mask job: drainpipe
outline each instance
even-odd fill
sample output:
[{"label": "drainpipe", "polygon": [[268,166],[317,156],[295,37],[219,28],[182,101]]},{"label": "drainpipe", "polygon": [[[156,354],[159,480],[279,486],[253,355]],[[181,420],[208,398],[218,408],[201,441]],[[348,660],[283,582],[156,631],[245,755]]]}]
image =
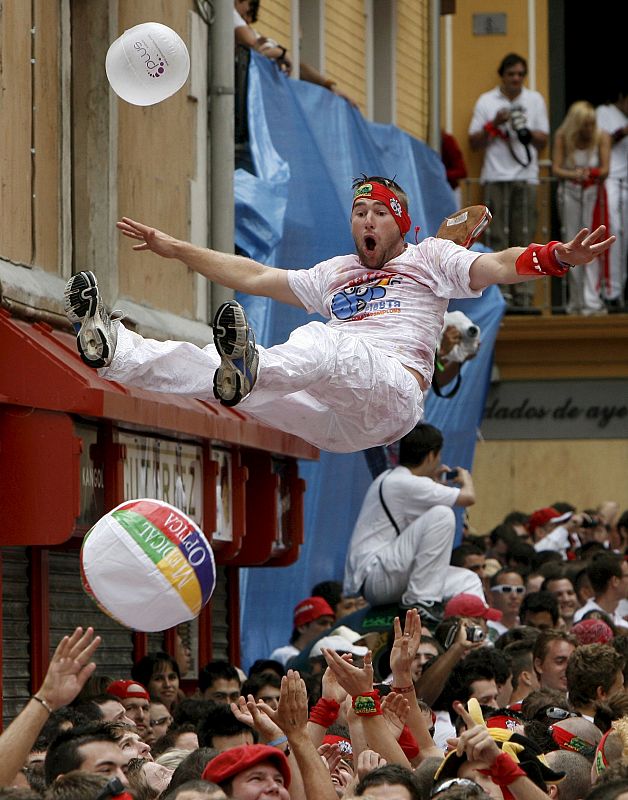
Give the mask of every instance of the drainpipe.
[{"label": "drainpipe", "polygon": [[440,91],[441,70],[440,65],[440,32],[441,4],[440,0],[430,0],[430,96],[429,100],[430,114],[428,140],[430,147],[440,154],[441,150],[441,127],[440,116],[441,112]]},{"label": "drainpipe", "polygon": [[[213,4],[214,18],[210,30],[210,60],[209,159],[209,215],[210,247],[221,252],[234,253],[234,110],[234,56],[233,3],[220,0]],[[234,296],[234,291],[211,282],[209,289],[210,295],[208,303],[212,317],[219,305]]]}]

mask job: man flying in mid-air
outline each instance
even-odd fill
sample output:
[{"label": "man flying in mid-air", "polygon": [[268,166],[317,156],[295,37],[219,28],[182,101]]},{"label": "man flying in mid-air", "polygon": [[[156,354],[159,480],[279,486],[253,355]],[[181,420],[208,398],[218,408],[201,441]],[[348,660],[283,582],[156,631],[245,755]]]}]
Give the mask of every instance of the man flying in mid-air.
[{"label": "man flying in mid-air", "polygon": [[[403,241],[411,226],[406,193],[394,181],[376,176],[355,181],[351,225],[357,254],[338,256],[307,269],[283,269],[266,266],[247,258],[198,247],[126,217],[116,224],[123,234],[137,241],[134,250],[149,250],[165,258],[175,258],[213,282],[244,293],[269,297],[329,317],[328,324],[313,321],[292,331],[288,341],[265,349],[257,345],[243,309],[235,300],[222,304],[213,320],[214,344],[201,348],[186,342],[148,340],[113,320],[99,297],[96,277],[89,271],[72,276],[65,289],[66,311],[77,332],[77,344],[83,360],[108,379],[146,389],[192,396],[205,400],[215,398],[230,406],[242,403],[242,409],[271,426],[296,435],[327,451],[351,452],[396,441],[411,430],[422,417],[424,396],[432,380],[435,350],[449,299],[478,296],[490,284],[511,284],[546,275],[563,276],[571,266],[588,263],[610,247],[616,237],[605,238],[605,228],[581,230],[573,240],[480,254],[445,239],[429,237],[416,246]],[[479,235],[483,224],[463,223]]]}]

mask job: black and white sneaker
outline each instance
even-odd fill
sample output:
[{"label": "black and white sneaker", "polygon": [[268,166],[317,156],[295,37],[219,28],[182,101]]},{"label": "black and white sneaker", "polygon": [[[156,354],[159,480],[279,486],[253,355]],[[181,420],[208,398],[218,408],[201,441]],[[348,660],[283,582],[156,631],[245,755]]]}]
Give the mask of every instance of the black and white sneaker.
[{"label": "black and white sneaker", "polygon": [[66,285],[64,293],[65,311],[77,334],[77,348],[82,359],[89,367],[98,368],[108,366],[111,362],[115,349],[117,337],[115,328],[111,325],[112,317],[101,300],[95,275],[90,271],[82,271],[73,276]]},{"label": "black and white sneaker", "polygon": [[406,611],[410,608],[417,608],[421,621],[426,627],[432,629],[442,622],[444,617],[444,605],[438,601],[421,600],[415,602],[410,605],[402,605],[399,607]]},{"label": "black and white sneaker", "polygon": [[232,300],[222,304],[218,309],[213,319],[213,333],[214,343],[221,358],[221,363],[214,376],[213,390],[215,396],[225,406],[235,406],[251,392],[257,377],[259,359],[254,334],[248,323],[244,310],[240,304]]}]

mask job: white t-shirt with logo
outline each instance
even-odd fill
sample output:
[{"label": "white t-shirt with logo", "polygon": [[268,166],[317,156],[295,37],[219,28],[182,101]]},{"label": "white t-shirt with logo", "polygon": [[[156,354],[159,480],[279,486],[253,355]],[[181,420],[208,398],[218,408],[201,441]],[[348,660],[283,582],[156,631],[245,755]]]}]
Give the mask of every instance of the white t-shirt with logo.
[{"label": "white t-shirt with logo", "polygon": [[[532,184],[539,184],[538,153],[535,147],[530,143],[527,148],[530,155],[530,163],[526,167],[527,159],[526,148],[522,145],[510,122],[498,127],[508,133],[508,141],[498,136],[490,140],[484,152],[484,158],[480,178],[481,183],[512,181],[526,181]],[[499,111],[503,109],[511,110],[517,106],[521,107],[526,118],[527,129],[549,133],[549,123],[545,101],[539,92],[529,90],[524,87],[519,95],[511,101],[504,95],[498,86],[481,95],[476,102],[469,130],[469,135],[481,132],[487,122],[492,122]],[[517,157],[521,163],[513,156],[513,152]]]},{"label": "white t-shirt with logo", "polygon": [[435,351],[449,300],[453,298],[480,297],[481,291],[472,291],[469,285],[469,271],[473,261],[481,254],[467,250],[449,241],[429,237],[418,245],[408,245],[403,253],[379,269],[370,269],[362,265],[355,254],[339,256],[306,269],[288,271],[289,286],[310,313],[318,313],[330,319],[329,325],[337,328],[341,326],[346,334],[359,336],[380,349],[395,357],[404,365],[416,370],[430,382],[433,372]]}]

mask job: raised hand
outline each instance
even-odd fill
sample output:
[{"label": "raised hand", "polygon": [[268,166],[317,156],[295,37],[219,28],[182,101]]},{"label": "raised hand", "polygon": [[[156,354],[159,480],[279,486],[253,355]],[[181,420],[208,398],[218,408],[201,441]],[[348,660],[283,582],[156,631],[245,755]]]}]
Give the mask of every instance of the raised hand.
[{"label": "raised hand", "polygon": [[[322,697],[329,700],[333,700],[341,704],[347,696],[346,690],[339,684],[335,674],[332,669],[328,666],[325,671],[322,678]],[[343,654],[341,657],[350,664],[352,661],[351,654]]]},{"label": "raised hand", "polygon": [[330,773],[334,772],[342,759],[342,753],[339,744],[335,743],[331,744],[327,743],[320,745],[317,749],[317,751],[326,765]]},{"label": "raised hand", "polygon": [[339,654],[333,650],[327,648],[323,648],[322,653],[329,667],[335,676],[338,683],[351,697],[356,696],[373,690],[373,669],[371,660],[372,656],[370,651],[364,656],[364,667],[357,667],[345,659]]},{"label": "raised hand", "polygon": [[367,774],[373,770],[381,766],[385,766],[387,762],[380,754],[372,750],[365,750],[359,753],[357,764],[357,774],[359,781]]},{"label": "raised hand", "polygon": [[36,696],[41,698],[54,710],[66,705],[74,700],[96,668],[96,664],[90,660],[101,642],[101,636],[94,636],[94,630],[90,627],[83,631],[82,627],[77,627],[71,635],[65,637],[60,641],[50,662],[49,667],[43,682]]},{"label": "raised hand", "polygon": [[401,736],[404,727],[407,721],[410,710],[410,706],[406,697],[402,694],[392,692],[384,697],[381,702],[381,705],[384,718],[389,728],[397,740]]},{"label": "raised hand", "polygon": [[586,264],[598,257],[607,250],[617,240],[615,235],[605,238],[606,226],[602,225],[592,231],[587,228],[582,228],[570,242],[557,244],[555,251],[558,257],[567,264],[578,265]]},{"label": "raised hand", "polygon": [[140,251],[149,250],[165,258],[175,258],[177,255],[177,245],[179,241],[173,237],[157,229],[148,226],[124,216],[116,225],[119,230],[127,237],[141,242],[133,246],[133,250]]},{"label": "raised hand", "polygon": [[468,712],[460,702],[454,702],[453,708],[466,724],[467,730],[457,739],[447,739],[448,745],[456,750],[458,756],[466,755],[469,761],[480,761],[490,766],[502,752],[499,748],[485,725],[477,724]]},{"label": "raised hand", "polygon": [[393,686],[405,687],[412,684],[411,671],[412,662],[419,648],[421,636],[421,623],[419,614],[417,609],[411,608],[406,613],[403,631],[399,617],[395,617],[394,624],[394,640],[390,655],[390,666],[393,677]]},{"label": "raised hand", "polygon": [[287,675],[282,678],[279,703],[276,711],[263,703],[259,704],[260,709],[290,738],[291,734],[306,730],[308,715],[307,693],[305,683],[297,671],[288,670]]}]

